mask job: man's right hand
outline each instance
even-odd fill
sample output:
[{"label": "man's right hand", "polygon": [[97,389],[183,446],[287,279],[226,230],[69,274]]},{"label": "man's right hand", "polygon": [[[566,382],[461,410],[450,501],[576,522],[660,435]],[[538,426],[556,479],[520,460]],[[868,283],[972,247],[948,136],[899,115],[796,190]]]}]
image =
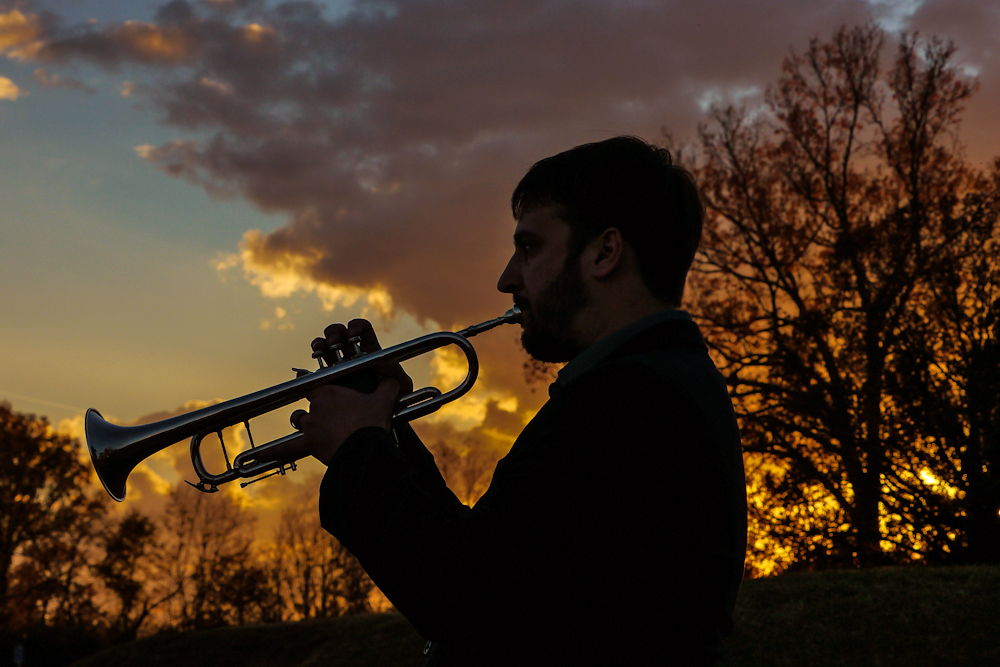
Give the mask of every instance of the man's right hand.
[{"label": "man's right hand", "polygon": [[[348,339],[360,337],[360,348],[362,353],[372,353],[382,349],[370,321],[363,319],[353,319],[346,325],[339,323],[330,324],[324,331],[324,336],[315,338],[311,344],[313,352],[324,352],[323,359],[327,365],[334,365],[337,360],[334,350],[339,345],[345,359],[350,359],[355,355],[353,347],[347,344]],[[371,369],[381,378],[391,378],[399,384],[399,398],[413,391],[413,382],[398,363],[386,362]]]}]

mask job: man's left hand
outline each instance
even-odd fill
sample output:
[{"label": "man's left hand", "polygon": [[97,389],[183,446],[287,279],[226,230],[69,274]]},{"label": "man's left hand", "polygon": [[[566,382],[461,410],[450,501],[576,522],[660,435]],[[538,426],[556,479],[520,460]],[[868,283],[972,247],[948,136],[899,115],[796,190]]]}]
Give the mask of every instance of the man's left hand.
[{"label": "man's left hand", "polygon": [[375,426],[390,431],[391,420],[400,391],[400,384],[394,378],[383,378],[374,392],[366,394],[338,385],[324,385],[312,391],[307,397],[310,403],[309,412],[298,411],[295,420],[304,437],[297,452],[288,451],[289,456],[309,454],[328,465],[339,448],[348,437],[356,431],[369,426]]}]

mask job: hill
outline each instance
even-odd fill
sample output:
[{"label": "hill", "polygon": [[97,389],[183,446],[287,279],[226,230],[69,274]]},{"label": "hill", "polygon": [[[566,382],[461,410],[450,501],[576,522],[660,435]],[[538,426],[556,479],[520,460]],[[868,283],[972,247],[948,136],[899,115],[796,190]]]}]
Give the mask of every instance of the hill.
[{"label": "hill", "polygon": [[[744,582],[737,608],[737,629],[728,643],[729,654],[719,667],[951,667],[1000,665],[1000,567],[941,568],[888,568],[796,574]],[[375,614],[359,616],[151,637],[109,649],[74,663],[74,667],[162,667],[186,664],[205,664],[221,667],[307,667],[315,665],[370,667],[418,665],[423,641],[404,618],[397,614]]]}]

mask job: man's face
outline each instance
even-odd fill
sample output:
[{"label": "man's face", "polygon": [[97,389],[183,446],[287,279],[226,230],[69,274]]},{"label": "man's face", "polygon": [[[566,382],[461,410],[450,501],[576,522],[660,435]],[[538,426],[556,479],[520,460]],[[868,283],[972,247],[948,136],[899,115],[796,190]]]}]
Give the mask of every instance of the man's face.
[{"label": "man's face", "polygon": [[569,256],[572,232],[570,225],[558,216],[556,207],[546,207],[525,213],[517,223],[514,235],[515,250],[498,282],[498,290],[512,294],[514,303],[521,308],[522,345],[531,356],[546,362],[561,362],[570,360],[581,351],[574,335],[573,325],[577,313],[588,303],[589,295],[580,273],[579,253]]}]

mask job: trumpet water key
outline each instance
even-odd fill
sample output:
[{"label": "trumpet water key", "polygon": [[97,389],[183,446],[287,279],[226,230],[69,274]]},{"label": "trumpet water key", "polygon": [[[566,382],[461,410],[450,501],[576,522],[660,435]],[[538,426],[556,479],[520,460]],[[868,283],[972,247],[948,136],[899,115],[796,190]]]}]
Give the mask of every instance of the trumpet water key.
[{"label": "trumpet water key", "polygon": [[[468,371],[464,380],[446,393],[435,387],[425,387],[400,398],[393,415],[394,422],[407,422],[431,413],[468,392],[478,377],[478,359],[474,348],[468,339],[503,324],[518,323],[521,311],[515,306],[500,317],[454,332],[433,333],[371,353],[361,353],[358,338],[347,341],[354,355],[347,358],[334,349],[335,362],[328,366],[324,365],[321,354],[330,354],[330,349],[312,355],[319,358],[319,369],[303,373],[294,379],[256,392],[161,421],[137,426],[118,426],[107,421],[93,407],[87,411],[85,420],[86,440],[96,472],[108,493],[117,501],[125,500],[127,476],[141,461],[173,444],[191,436],[191,461],[199,480],[193,486],[207,492],[217,491],[218,485],[239,479],[248,479],[242,485],[295,468],[296,460],[274,460],[267,455],[275,446],[303,437],[298,431],[259,446],[254,445],[248,420],[292,404],[306,397],[314,388],[326,384],[344,384],[361,388],[380,366],[400,363],[449,345],[456,345],[466,356]],[[217,474],[209,473],[201,457],[201,440],[213,433],[218,434],[226,462],[226,471]],[[222,438],[222,430],[242,423],[247,430],[251,448],[238,454],[231,463]]]}]

